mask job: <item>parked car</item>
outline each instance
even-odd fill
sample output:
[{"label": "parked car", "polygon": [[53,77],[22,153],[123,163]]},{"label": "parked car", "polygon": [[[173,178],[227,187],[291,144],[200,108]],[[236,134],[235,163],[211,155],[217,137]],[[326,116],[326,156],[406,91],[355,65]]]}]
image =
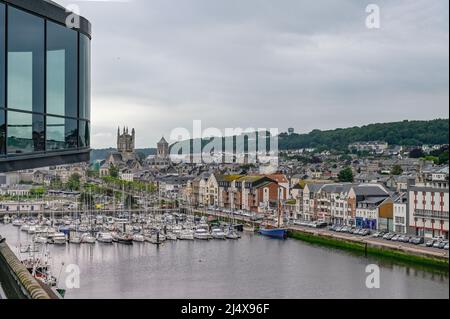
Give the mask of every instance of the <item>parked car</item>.
[{"label": "parked car", "polygon": [[402,242],[406,243],[410,243],[409,242],[411,238],[410,236],[406,235],[404,235],[402,241]]},{"label": "parked car", "polygon": [[316,227],[317,228],[326,228],[328,224],[325,222],[317,222]]},{"label": "parked car", "polygon": [[443,240],[439,239],[435,241],[433,245],[433,248],[439,248],[440,245],[442,241]]},{"label": "parked car", "polygon": [[400,237],[401,236],[397,234],[395,235],[391,238],[391,241],[398,241]]},{"label": "parked car", "polygon": [[397,234],[393,233],[390,232],[386,234],[383,236],[383,239],[390,240]]},{"label": "parked car", "polygon": [[425,241],[423,237],[419,237],[415,236],[417,237],[412,237],[409,242],[416,245],[423,244]]},{"label": "parked car", "polygon": [[448,243],[448,241],[444,240],[442,241],[441,241],[438,247],[438,248],[443,249],[444,249],[445,245],[449,244]]},{"label": "parked car", "polygon": [[376,231],[373,235],[374,238],[378,238],[383,236],[382,232],[380,231]]},{"label": "parked car", "polygon": [[433,246],[436,241],[435,239],[430,239],[426,242],[425,246],[426,244],[426,247],[433,247]]},{"label": "parked car", "polygon": [[360,234],[363,236],[367,236],[371,234],[371,231],[368,229],[364,229]]},{"label": "parked car", "polygon": [[443,248],[445,250],[449,250],[449,243],[447,242]]}]

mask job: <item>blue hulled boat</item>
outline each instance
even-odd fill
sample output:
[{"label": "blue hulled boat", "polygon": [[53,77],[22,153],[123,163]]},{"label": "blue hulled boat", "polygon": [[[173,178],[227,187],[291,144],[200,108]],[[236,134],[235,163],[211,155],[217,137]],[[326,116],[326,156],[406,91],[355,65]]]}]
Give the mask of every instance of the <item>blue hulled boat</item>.
[{"label": "blue hulled boat", "polygon": [[260,228],[259,233],[262,235],[274,238],[278,238],[283,239],[287,238],[287,229],[283,228]]}]

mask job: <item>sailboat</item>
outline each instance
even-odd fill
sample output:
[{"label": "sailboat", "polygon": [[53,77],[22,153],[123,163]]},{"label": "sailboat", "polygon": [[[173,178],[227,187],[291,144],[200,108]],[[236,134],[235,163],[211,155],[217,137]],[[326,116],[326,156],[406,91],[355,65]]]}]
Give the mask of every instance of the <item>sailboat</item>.
[{"label": "sailboat", "polygon": [[279,194],[278,199],[279,197],[278,206],[278,220],[276,228],[272,225],[268,223],[265,225],[262,224],[258,232],[262,235],[274,238],[285,239],[287,238],[287,228],[282,228],[281,225],[281,208],[280,191]]}]

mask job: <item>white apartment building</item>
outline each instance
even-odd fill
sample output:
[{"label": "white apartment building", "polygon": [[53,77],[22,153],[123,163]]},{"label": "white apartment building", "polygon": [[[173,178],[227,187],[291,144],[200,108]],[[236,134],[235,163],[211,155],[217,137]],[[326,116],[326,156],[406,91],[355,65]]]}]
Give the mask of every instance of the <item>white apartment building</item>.
[{"label": "white apartment building", "polygon": [[441,168],[435,168],[421,173],[419,179],[415,185],[411,185],[408,189],[409,212],[409,227],[413,233],[429,238],[441,236],[448,239],[449,225],[449,201],[448,166]]},{"label": "white apartment building", "polygon": [[407,193],[399,193],[394,200],[393,216],[394,226],[394,231],[397,233],[406,234],[408,231],[408,227],[407,197]]}]

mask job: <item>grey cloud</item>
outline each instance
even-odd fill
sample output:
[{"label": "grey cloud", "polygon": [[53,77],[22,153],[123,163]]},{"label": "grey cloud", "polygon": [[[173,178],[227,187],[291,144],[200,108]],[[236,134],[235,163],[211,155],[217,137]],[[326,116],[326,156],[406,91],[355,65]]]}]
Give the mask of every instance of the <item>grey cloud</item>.
[{"label": "grey cloud", "polygon": [[82,12],[93,24],[93,145],[97,147],[114,145],[113,136],[118,125],[135,126],[138,133],[138,147],[152,147],[162,134],[168,135],[172,128],[181,126],[190,128],[194,119],[201,119],[205,127],[279,127],[281,131],[291,126],[304,133],[316,128],[323,129],[405,119],[428,119],[448,116],[448,43],[448,1],[440,0],[371,1],[380,5],[382,17],[381,30],[368,30],[365,26],[365,3],[361,1],[238,0],[136,0],[126,3],[81,2],[71,1],[58,1],[63,4],[77,2]]}]

